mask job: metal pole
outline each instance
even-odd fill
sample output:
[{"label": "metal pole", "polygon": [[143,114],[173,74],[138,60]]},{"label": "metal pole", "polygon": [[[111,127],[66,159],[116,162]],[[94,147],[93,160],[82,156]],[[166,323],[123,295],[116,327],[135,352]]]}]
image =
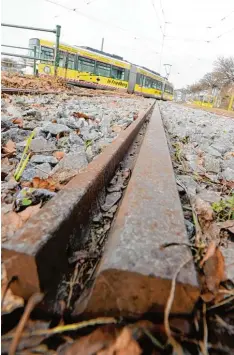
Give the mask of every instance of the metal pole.
[{"label": "metal pole", "polygon": [[104,38],[102,38],[101,51],[103,51],[104,45]]},{"label": "metal pole", "polygon": [[[24,55],[14,54],[6,52],[1,52],[2,55],[11,56],[16,57],[29,59],[33,60],[35,58],[28,56]],[[53,62],[53,60],[49,59],[42,59],[43,61],[48,62]],[[36,60],[40,60],[40,58],[36,58]]]},{"label": "metal pole", "polygon": [[35,77],[36,75],[36,48],[38,47],[34,46],[34,58],[33,71]]},{"label": "metal pole", "polygon": [[41,28],[32,27],[22,26],[18,25],[10,24],[1,23],[1,26],[10,27],[24,29],[33,30],[47,32],[56,33],[57,31],[57,27],[56,25],[56,30]]},{"label": "metal pole", "polygon": [[26,47],[21,47],[9,45],[1,44],[2,47],[5,47],[19,49],[25,50],[29,50],[32,48]]},{"label": "metal pole", "polygon": [[54,75],[57,76],[57,71],[59,64],[59,43],[61,30],[61,26],[60,25],[56,25],[56,40],[55,53],[54,68],[55,66]]}]

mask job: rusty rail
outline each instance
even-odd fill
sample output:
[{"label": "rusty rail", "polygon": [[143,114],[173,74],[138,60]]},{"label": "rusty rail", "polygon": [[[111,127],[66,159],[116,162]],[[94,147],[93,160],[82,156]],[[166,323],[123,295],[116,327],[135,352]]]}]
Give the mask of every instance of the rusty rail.
[{"label": "rusty rail", "polygon": [[150,120],[130,180],[109,235],[106,248],[98,269],[94,285],[90,285],[76,302],[73,314],[88,318],[104,315],[138,317],[150,311],[155,312],[164,310],[170,291],[171,281],[184,258],[190,261],[180,273],[175,290],[175,297],[172,309],[173,313],[190,313],[199,297],[199,288],[190,250],[185,246],[177,246],[161,251],[161,245],[166,242],[188,243],[183,215],[160,113],[157,105],[153,105],[145,112],[140,114],[136,120],[85,169],[69,182],[65,189],[61,191],[34,216],[26,224],[12,239],[3,244],[3,258],[9,279],[16,275],[19,279],[11,285],[14,293],[27,299],[35,292],[52,293],[55,300],[62,275],[69,274],[67,247],[71,239],[77,246],[82,245],[86,228],[89,224],[92,210],[98,205],[97,198],[110,181],[120,163],[135,143],[137,136],[149,116]]},{"label": "rusty rail", "polygon": [[93,161],[82,171],[66,185],[65,189],[60,191],[57,195],[43,207],[39,213],[32,217],[22,229],[10,240],[3,245],[2,253],[9,280],[13,275],[18,277],[18,281],[12,287],[14,293],[28,299],[34,292],[41,291],[45,292],[56,286],[60,280],[61,274],[66,273],[68,265],[66,250],[69,238],[76,236],[77,240],[81,240],[83,234],[84,226],[88,223],[90,212],[99,192],[104,188],[111,179],[118,165],[123,158],[142,126],[148,116],[153,108],[152,104],[147,111],[140,114],[137,120],[132,123],[125,131],[121,132],[117,139],[110,145]]}]

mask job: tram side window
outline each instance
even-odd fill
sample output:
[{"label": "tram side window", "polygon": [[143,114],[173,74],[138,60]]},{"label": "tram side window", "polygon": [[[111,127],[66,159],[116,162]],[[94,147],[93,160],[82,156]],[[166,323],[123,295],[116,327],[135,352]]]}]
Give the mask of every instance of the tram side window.
[{"label": "tram side window", "polygon": [[152,88],[160,90],[162,89],[162,83],[160,81],[156,80],[152,80]]},{"label": "tram side window", "polygon": [[59,67],[65,68],[66,57],[66,53],[65,53],[61,51],[59,51]]},{"label": "tram side window", "polygon": [[152,83],[152,79],[151,79],[147,77],[145,77],[145,80],[144,87],[149,88],[151,88]]},{"label": "tram side window", "polygon": [[127,81],[129,80],[129,73],[130,73],[129,69],[125,69],[124,72],[124,80]]},{"label": "tram side window", "polygon": [[139,73],[137,73],[137,79],[136,83],[141,86],[143,85],[143,75]]},{"label": "tram side window", "polygon": [[162,82],[161,82],[157,80],[156,79],[156,83],[157,89],[162,90]]},{"label": "tram side window", "polygon": [[95,72],[95,61],[87,58],[79,57],[78,62],[78,70],[82,72],[86,72],[93,73]]},{"label": "tram side window", "polygon": [[170,94],[174,93],[173,92],[172,86],[171,88],[169,85],[165,85],[165,92],[169,93]]},{"label": "tram side window", "polygon": [[75,68],[75,55],[73,54],[69,54],[68,57],[68,69],[70,69],[74,70]]},{"label": "tram side window", "polygon": [[108,64],[103,63],[99,62],[97,62],[96,65],[96,74],[100,76],[108,77],[112,76],[110,74],[111,70],[111,66]]},{"label": "tram side window", "polygon": [[124,69],[118,67],[112,66],[111,71],[111,77],[115,79],[124,80]]},{"label": "tram side window", "polygon": [[50,60],[51,60],[51,63],[54,59],[54,52],[53,48],[45,47],[46,46],[41,46],[41,53],[40,57],[42,60],[43,62],[43,59]]}]

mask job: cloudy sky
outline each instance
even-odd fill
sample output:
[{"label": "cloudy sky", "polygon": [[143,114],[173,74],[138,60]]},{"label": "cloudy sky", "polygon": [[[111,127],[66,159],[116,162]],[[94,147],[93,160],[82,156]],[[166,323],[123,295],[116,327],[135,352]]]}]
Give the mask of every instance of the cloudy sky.
[{"label": "cloudy sky", "polygon": [[[123,56],[128,61],[165,73],[163,64],[172,64],[170,79],[177,88],[190,84],[199,79],[207,72],[212,70],[212,64],[218,56],[234,56],[234,0],[99,0],[2,0],[2,22],[35,27],[54,28],[56,24],[62,25],[61,41],[73,45],[86,45],[100,50],[102,37],[105,39],[104,46],[105,51]],[[29,38],[35,38],[54,39],[54,35],[49,33],[2,27],[2,44],[14,45],[27,47]],[[6,51],[5,47],[1,49]]]}]

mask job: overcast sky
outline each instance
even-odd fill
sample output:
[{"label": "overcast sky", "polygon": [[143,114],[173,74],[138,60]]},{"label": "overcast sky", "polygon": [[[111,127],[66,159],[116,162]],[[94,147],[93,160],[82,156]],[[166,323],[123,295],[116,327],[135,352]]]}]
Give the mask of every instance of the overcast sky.
[{"label": "overcast sky", "polygon": [[[177,88],[188,85],[198,80],[207,72],[211,71],[213,62],[218,56],[234,56],[234,0],[86,0],[2,0],[2,22],[36,27],[55,28],[56,23],[62,26],[61,41],[73,45],[86,45],[100,50],[102,37],[106,38],[103,46],[105,51],[123,56],[126,60],[149,68],[165,74],[163,64],[168,63],[172,65],[170,79]],[[49,33],[2,27],[2,44],[17,45],[27,47],[29,38],[41,38],[54,40],[54,35]],[[163,31],[165,35],[164,45],[162,46]],[[11,51],[3,47],[4,51]]]}]

